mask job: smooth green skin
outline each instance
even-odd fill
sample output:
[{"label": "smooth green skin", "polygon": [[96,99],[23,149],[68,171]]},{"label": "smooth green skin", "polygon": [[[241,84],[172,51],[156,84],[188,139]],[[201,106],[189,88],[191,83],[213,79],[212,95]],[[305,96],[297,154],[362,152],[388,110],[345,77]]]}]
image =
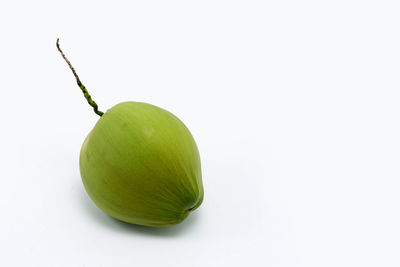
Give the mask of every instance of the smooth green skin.
[{"label": "smooth green skin", "polygon": [[184,220],[192,210],[196,209],[201,203],[203,199],[203,191],[199,153],[195,142],[191,134],[184,124],[175,116],[169,112],[153,105],[139,102],[125,102],[117,105],[108,110],[99,120],[82,145],[80,156],[80,167],[81,175],[86,191],[98,207],[111,216],[119,220],[135,224],[149,226],[167,226],[176,224]]}]

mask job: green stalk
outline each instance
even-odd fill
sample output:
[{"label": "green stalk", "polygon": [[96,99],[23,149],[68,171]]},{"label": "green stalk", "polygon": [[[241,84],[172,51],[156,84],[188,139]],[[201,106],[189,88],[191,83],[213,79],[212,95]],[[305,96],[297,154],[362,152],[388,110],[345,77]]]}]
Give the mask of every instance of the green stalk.
[{"label": "green stalk", "polygon": [[104,114],[102,111],[98,110],[98,106],[95,101],[93,101],[90,95],[85,87],[80,80],[75,70],[72,65],[63,52],[60,47],[59,42],[59,38],[57,38],[57,40],[56,45],[58,50],[61,54],[63,58],[67,63],[72,72],[76,79],[77,83],[84,95],[84,96],[89,104],[89,105],[93,107],[94,112],[98,115],[101,116]]}]

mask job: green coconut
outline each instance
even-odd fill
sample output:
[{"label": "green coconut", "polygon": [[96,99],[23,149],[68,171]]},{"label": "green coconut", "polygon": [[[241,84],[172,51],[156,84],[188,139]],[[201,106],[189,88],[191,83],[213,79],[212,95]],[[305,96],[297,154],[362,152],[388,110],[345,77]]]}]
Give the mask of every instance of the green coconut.
[{"label": "green coconut", "polygon": [[57,40],[57,48],[70,67],[76,79],[88,102],[100,117],[95,126],[85,139],[80,152],[80,171],[82,180],[87,193],[96,205],[107,214],[119,220],[134,224],[149,226],[167,226],[176,224],[182,221],[203,202],[203,188],[201,174],[201,166],[199,152],[194,139],[184,123],[171,113],[154,105],[138,102],[124,102],[116,105],[104,113],[98,110],[97,104],[93,101],[77,75],[74,69],[62,51]]}]

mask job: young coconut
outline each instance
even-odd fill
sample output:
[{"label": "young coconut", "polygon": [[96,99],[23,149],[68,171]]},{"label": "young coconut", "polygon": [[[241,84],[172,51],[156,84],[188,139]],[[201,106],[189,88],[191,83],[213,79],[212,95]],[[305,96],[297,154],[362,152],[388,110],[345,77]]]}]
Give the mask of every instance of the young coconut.
[{"label": "young coconut", "polygon": [[89,104],[100,117],[95,126],[86,138],[80,152],[80,173],[85,188],[89,196],[99,208],[109,215],[119,220],[134,224],[149,226],[167,226],[179,223],[201,204],[203,199],[203,188],[201,174],[201,167],[199,154],[195,141],[186,126],[173,114],[163,109],[150,104],[138,102],[124,102],[116,105],[104,113],[98,110],[97,104],[92,100],[90,95],[61,49],[57,38],[57,48],[75,76],[77,82]]}]

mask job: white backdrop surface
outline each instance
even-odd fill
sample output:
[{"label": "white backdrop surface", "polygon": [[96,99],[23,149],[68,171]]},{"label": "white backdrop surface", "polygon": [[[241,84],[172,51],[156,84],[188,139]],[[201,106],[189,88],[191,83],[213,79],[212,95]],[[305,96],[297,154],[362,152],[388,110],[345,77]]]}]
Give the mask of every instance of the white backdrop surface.
[{"label": "white backdrop surface", "polygon": [[[0,6],[0,156],[1,176],[0,197],[0,266],[161,266],[165,267],[236,266],[294,266],[309,267],[400,266],[400,78],[400,3],[396,1],[252,1],[176,1],[1,1]],[[118,222],[101,212],[87,196],[80,179],[78,161],[81,144],[98,119],[84,99],[69,69],[56,50],[55,43],[57,37],[95,101],[105,110],[122,101],[140,101],[155,104],[172,112],[185,122],[196,139],[201,154],[205,196],[203,205],[180,225],[159,229],[146,228]]]}]

